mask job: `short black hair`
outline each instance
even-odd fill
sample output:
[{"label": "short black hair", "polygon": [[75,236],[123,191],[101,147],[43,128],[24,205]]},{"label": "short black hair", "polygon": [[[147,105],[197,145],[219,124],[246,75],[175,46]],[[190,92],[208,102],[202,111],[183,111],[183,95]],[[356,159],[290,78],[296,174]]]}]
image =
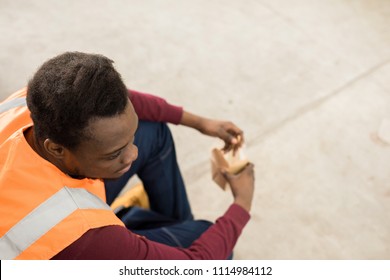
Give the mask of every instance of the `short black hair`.
[{"label": "short black hair", "polygon": [[85,129],[92,118],[99,117],[110,117],[124,112],[128,101],[127,89],[120,75],[113,67],[113,61],[103,55],[89,54],[78,52],[67,52],[46,61],[37,71],[29,82],[27,89],[27,103],[34,125],[34,131],[37,138],[42,140],[47,138],[70,149],[77,147],[81,141],[89,137],[88,133]]}]

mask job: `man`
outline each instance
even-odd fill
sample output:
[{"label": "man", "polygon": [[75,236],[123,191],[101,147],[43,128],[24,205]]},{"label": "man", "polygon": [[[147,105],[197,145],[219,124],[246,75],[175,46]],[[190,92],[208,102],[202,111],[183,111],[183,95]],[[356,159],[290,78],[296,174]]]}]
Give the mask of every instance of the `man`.
[{"label": "man", "polygon": [[[194,128],[208,135],[225,139],[225,149],[237,148],[241,143],[236,139],[243,132],[230,122],[209,120],[184,111],[154,96],[127,90],[120,76],[113,67],[113,62],[104,56],[74,52],[63,54],[49,60],[41,66],[30,81],[27,88],[15,93],[0,105],[0,217],[0,259],[228,259],[244,226],[248,222],[254,187],[253,165],[248,165],[237,177],[223,173],[231,186],[234,202],[222,217],[213,225],[209,222],[193,220],[184,185],[177,163],[172,137],[165,122],[178,123]],[[150,209],[131,208],[119,219],[105,202],[110,204],[133,174],[140,176],[150,200]]]}]

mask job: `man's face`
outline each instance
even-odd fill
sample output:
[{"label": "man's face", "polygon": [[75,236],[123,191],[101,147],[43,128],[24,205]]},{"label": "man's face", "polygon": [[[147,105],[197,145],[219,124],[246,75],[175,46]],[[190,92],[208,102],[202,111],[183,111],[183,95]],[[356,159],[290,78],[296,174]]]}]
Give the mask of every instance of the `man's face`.
[{"label": "man's face", "polygon": [[138,126],[138,118],[131,103],[129,101],[125,111],[120,115],[109,117],[98,118],[91,120],[87,128],[91,139],[85,140],[78,146],[76,150],[67,152],[63,162],[69,171],[69,175],[80,177],[108,179],[113,179],[118,178],[130,169],[132,162],[136,160],[138,153],[137,147],[133,145],[134,139],[134,135]]}]

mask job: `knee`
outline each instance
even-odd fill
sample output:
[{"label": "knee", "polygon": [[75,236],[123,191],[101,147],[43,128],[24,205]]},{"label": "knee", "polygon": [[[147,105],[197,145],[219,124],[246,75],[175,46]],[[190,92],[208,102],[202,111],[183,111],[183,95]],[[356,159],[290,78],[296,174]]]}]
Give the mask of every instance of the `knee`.
[{"label": "knee", "polygon": [[144,145],[149,143],[149,145],[155,145],[157,140],[160,144],[161,141],[166,141],[166,139],[170,139],[172,138],[170,130],[167,124],[158,122],[140,121],[138,125],[138,128],[135,135],[135,144],[140,144]]},{"label": "knee", "polygon": [[138,128],[136,132],[136,136],[141,137],[146,137],[148,136],[152,138],[156,138],[158,136],[163,136],[167,134],[171,134],[169,127],[166,123],[159,122],[139,121]]},{"label": "knee", "polygon": [[175,149],[173,138],[169,128],[167,124],[165,123],[156,122],[140,121],[138,127],[137,131],[135,135],[134,145],[138,147],[138,161],[146,161],[150,158],[159,157],[163,154],[165,154],[169,151],[174,151]]}]

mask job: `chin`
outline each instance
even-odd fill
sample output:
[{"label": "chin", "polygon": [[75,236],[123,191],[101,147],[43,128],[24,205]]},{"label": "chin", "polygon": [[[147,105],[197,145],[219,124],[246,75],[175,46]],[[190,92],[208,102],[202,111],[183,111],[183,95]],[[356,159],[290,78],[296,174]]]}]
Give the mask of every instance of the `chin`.
[{"label": "chin", "polygon": [[123,175],[119,174],[111,174],[113,175],[103,177],[100,179],[107,180],[116,180],[118,179]]},{"label": "chin", "polygon": [[84,177],[91,179],[108,180],[114,180],[119,178],[124,174],[121,174],[114,172],[107,173],[107,170],[103,170],[106,171],[105,173],[101,172],[91,172],[90,174],[86,174]]}]

